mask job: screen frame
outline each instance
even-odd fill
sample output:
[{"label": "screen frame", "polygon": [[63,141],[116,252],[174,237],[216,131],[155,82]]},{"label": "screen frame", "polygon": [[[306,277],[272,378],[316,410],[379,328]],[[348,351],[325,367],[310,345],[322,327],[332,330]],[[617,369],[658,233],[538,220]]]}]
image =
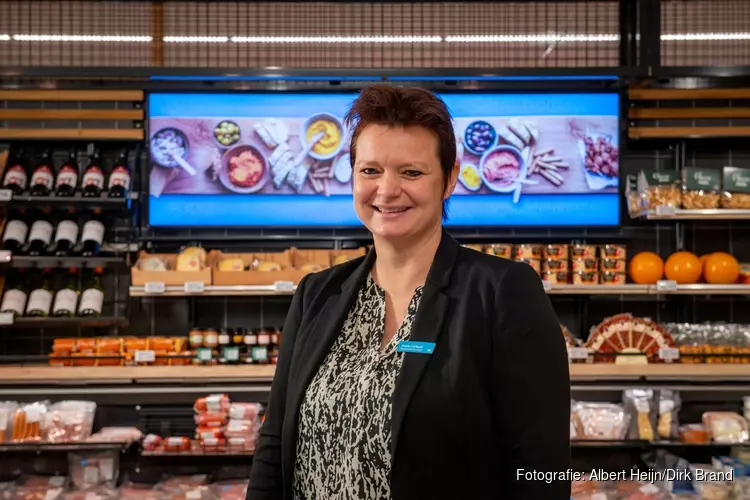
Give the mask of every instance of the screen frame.
[{"label": "screen frame", "polygon": [[[545,85],[555,82],[545,82],[543,87],[484,88],[468,89],[464,87],[446,88],[436,88],[431,85],[420,85],[438,94],[571,94],[608,94],[617,95],[618,101],[617,127],[618,143],[621,152],[618,165],[617,206],[617,223],[609,225],[489,225],[450,225],[450,200],[448,206],[448,219],[442,223],[446,229],[453,231],[477,230],[482,231],[515,228],[526,230],[543,229],[583,230],[588,229],[618,230],[623,226],[625,211],[623,197],[624,175],[622,171],[623,130],[625,130],[623,119],[625,115],[625,92],[618,86],[611,88],[593,88],[571,89]],[[233,225],[229,226],[213,225],[152,225],[150,217],[150,156],[143,162],[141,171],[144,212],[142,227],[146,230],[178,230],[182,229],[213,230],[221,228],[234,230],[307,231],[349,231],[366,230],[365,225],[301,225]],[[232,94],[256,95],[279,94],[352,94],[353,100],[362,88],[340,88],[314,85],[310,87],[298,88],[291,86],[282,90],[256,89],[160,89],[147,91],[144,100],[144,128],[146,147],[148,152],[151,133],[151,116],[149,110],[152,95],[167,94],[207,95]]]}]

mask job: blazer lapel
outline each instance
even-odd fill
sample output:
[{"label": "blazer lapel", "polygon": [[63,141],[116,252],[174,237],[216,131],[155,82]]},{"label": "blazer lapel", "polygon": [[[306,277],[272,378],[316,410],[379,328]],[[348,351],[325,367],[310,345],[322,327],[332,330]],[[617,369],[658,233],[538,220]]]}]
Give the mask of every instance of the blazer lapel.
[{"label": "blazer lapel", "polygon": [[374,250],[371,249],[363,261],[346,280],[337,291],[330,296],[319,310],[306,321],[308,326],[300,331],[298,341],[305,342],[297,355],[298,368],[291,375],[287,403],[282,448],[285,456],[292,459],[284,459],[282,474],[286,484],[291,484],[296,456],[297,433],[300,407],[307,388],[332,347],[341,329],[362,285],[365,281],[375,259]]},{"label": "blazer lapel", "polygon": [[[443,290],[449,285],[451,276],[460,247],[458,243],[443,230],[441,241],[428,275],[419,306],[411,331],[410,340],[437,343],[440,335],[449,306],[449,299]],[[395,458],[399,437],[409,403],[432,356],[423,354],[404,353],[401,369],[396,381],[392,401],[391,434],[391,466]]]}]

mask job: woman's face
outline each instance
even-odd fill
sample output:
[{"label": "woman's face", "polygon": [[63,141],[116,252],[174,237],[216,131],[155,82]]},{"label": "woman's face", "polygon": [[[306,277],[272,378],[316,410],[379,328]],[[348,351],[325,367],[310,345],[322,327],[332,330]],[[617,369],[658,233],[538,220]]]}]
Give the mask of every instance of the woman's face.
[{"label": "woman's face", "polygon": [[353,185],[354,204],[358,217],[374,236],[384,238],[407,238],[428,232],[441,224],[442,202],[449,197],[455,186],[456,179],[454,174],[444,190],[444,178],[439,161],[437,138],[431,131],[422,127],[407,127],[393,128],[380,125],[369,125],[361,132],[356,142],[356,162],[354,166]]}]

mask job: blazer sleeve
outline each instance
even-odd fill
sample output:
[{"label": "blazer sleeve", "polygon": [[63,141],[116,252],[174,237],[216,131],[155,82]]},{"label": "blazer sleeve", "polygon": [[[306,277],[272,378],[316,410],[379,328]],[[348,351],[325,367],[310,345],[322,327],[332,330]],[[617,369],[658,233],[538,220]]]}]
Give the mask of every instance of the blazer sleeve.
[{"label": "blazer sleeve", "polygon": [[497,421],[496,444],[499,459],[497,477],[501,480],[496,495],[504,500],[526,500],[530,499],[569,500],[571,493],[571,482],[564,477],[550,482],[529,476],[525,473],[564,473],[571,467],[569,426],[570,418],[570,380],[567,351],[559,322],[538,275],[530,265],[516,263],[506,269],[501,278],[496,297],[496,313],[495,331],[492,337],[492,386],[493,412]]},{"label": "blazer sleeve", "polygon": [[282,500],[283,494],[281,445],[282,428],[284,423],[288,381],[293,351],[303,314],[303,295],[309,273],[300,282],[293,297],[283,328],[283,333],[278,360],[264,423],[261,428],[252,464],[250,478],[246,498],[254,500]]}]

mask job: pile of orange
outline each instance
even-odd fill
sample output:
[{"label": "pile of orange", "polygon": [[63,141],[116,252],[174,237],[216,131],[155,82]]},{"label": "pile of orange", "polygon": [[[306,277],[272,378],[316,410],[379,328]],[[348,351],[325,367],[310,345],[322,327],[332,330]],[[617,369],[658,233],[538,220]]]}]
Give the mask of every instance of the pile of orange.
[{"label": "pile of orange", "polygon": [[653,284],[662,279],[672,280],[680,284],[693,284],[702,279],[708,284],[731,284],[736,283],[740,272],[739,262],[730,254],[723,252],[717,252],[699,257],[692,253],[684,251],[679,251],[669,256],[665,263],[658,254],[651,252],[642,252],[635,255],[631,260],[629,268],[630,277],[633,282],[639,284]]}]

